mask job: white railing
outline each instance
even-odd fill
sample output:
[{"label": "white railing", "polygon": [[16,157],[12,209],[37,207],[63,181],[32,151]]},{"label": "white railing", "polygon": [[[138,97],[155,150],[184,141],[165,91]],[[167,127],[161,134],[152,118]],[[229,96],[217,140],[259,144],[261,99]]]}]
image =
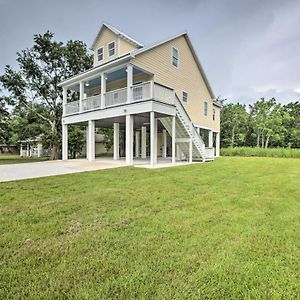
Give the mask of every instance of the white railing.
[{"label": "white railing", "polygon": [[67,115],[75,113],[78,113],[79,111],[79,101],[74,101],[67,103],[65,106],[65,114]]},{"label": "white railing", "polygon": [[101,95],[97,95],[95,96],[89,97],[85,99],[82,100],[82,110],[85,111],[97,109],[101,107]]},{"label": "white railing", "polygon": [[127,88],[121,88],[123,89],[114,90],[106,93],[105,96],[105,107],[113,106],[116,105],[126,103],[127,99]]},{"label": "white railing", "polygon": [[214,158],[214,147],[205,147],[205,157],[208,158]]},{"label": "white railing", "polygon": [[151,87],[152,87],[152,83],[150,82],[145,82],[133,86],[132,89],[132,95],[133,101],[145,100],[148,99],[152,98]]},{"label": "white railing", "polygon": [[154,99],[171,104],[174,104],[175,99],[175,95],[173,90],[169,88],[163,86],[155,83],[154,86]]}]

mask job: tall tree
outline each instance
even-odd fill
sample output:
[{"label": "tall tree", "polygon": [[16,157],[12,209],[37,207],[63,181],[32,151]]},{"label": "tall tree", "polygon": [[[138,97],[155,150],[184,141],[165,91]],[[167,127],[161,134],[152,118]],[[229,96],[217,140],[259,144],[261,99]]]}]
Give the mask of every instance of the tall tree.
[{"label": "tall tree", "polygon": [[289,114],[290,118],[284,121],[284,125],[287,130],[285,137],[285,146],[296,148],[300,148],[300,103],[298,100],[297,102],[293,102],[289,103],[282,108],[286,111],[285,112]]},{"label": "tall tree", "polygon": [[62,104],[61,106],[62,90],[56,85],[62,80],[92,67],[92,56],[88,54],[87,47],[83,42],[70,40],[66,43],[58,42],[54,40],[54,34],[48,31],[44,34],[40,34],[34,35],[34,46],[17,53],[17,61],[19,65],[19,70],[14,70],[9,64],[5,68],[5,73],[0,78],[0,82],[4,88],[8,91],[9,96],[2,95],[0,99],[12,102],[18,107],[24,107],[34,113],[45,126],[44,134],[51,145],[51,159],[57,159],[57,152],[61,136],[61,126]]}]

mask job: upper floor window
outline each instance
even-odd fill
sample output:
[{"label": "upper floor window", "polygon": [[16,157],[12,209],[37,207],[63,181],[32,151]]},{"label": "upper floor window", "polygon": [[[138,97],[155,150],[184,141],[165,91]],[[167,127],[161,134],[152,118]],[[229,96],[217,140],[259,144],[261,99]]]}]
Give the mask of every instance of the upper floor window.
[{"label": "upper floor window", "polygon": [[172,47],[172,65],[176,67],[180,66],[179,65],[179,52],[177,48]]},{"label": "upper floor window", "polygon": [[182,93],[182,101],[186,103],[188,102],[188,93],[184,91]]},{"label": "upper floor window", "polygon": [[204,116],[207,116],[208,114],[208,102],[206,101],[204,101]]},{"label": "upper floor window", "polygon": [[216,116],[216,111],[217,110],[213,109],[213,122],[215,120]]},{"label": "upper floor window", "polygon": [[108,44],[108,49],[109,57],[114,55],[115,53],[115,42],[114,41]]},{"label": "upper floor window", "polygon": [[97,51],[97,57],[98,61],[104,60],[103,59],[103,46],[101,49],[100,47]]}]

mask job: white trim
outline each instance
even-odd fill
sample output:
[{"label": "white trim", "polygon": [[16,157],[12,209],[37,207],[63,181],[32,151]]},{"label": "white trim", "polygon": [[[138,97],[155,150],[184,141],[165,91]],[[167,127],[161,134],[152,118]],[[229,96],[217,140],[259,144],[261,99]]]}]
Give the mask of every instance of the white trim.
[{"label": "white trim", "polygon": [[[173,46],[171,48],[171,64],[174,68],[179,69],[179,63],[180,65],[179,60],[179,49],[177,47]],[[177,61],[177,65],[176,67],[173,63],[173,49],[177,50],[178,56]]]},{"label": "white trim", "polygon": [[[182,98],[182,99],[181,99],[183,104],[188,104],[189,100],[189,93],[186,91],[182,90],[182,96],[181,94]],[[187,101],[186,102],[183,100],[183,93],[186,93],[187,95]]]},{"label": "white trim", "polygon": [[[116,51],[117,53],[116,48],[116,40],[114,40],[108,43],[107,44],[108,59],[110,59],[116,56]],[[109,50],[109,45],[111,44],[114,43],[114,54],[112,55],[110,55]]]},{"label": "white trim", "polygon": [[[100,62],[104,60],[104,47],[102,46],[103,47],[99,47],[97,50],[97,55],[96,53],[97,58],[97,62]],[[103,59],[99,60],[99,56],[98,52],[101,48],[102,50],[102,58]]]}]

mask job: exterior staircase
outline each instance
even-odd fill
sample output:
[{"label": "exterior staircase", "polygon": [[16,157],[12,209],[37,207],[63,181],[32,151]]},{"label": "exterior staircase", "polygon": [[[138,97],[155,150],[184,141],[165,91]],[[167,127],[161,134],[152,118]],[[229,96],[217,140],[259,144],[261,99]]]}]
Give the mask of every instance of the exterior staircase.
[{"label": "exterior staircase", "polygon": [[[184,155],[187,160],[189,157],[190,145],[190,141],[192,141],[192,160],[198,160],[202,161],[211,160],[211,158],[206,156],[205,144],[201,137],[196,130],[190,118],[181,102],[175,94],[176,118],[176,126],[175,124],[176,132],[176,143]],[[166,117],[164,118],[160,118],[161,122],[171,136],[172,134],[172,117]]]}]

